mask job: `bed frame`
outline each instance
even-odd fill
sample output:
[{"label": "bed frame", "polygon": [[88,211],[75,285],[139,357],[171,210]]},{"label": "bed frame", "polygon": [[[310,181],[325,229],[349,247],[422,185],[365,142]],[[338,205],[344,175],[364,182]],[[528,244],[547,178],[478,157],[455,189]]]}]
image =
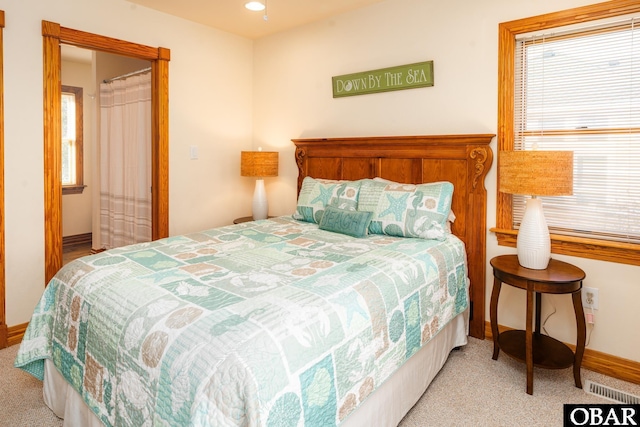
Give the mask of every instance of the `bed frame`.
[{"label": "bed frame", "polygon": [[471,301],[469,334],[475,338],[485,339],[485,276],[486,254],[486,192],[484,180],[492,162],[493,154],[489,145],[495,135],[489,134],[471,134],[465,135],[366,137],[302,139],[292,139],[296,147],[295,158],[299,170],[298,183],[298,194],[304,177],[349,180],[378,177],[400,182],[417,184],[426,182],[447,181],[452,182],[455,188],[451,208],[457,217],[451,231],[465,243],[467,253]]}]

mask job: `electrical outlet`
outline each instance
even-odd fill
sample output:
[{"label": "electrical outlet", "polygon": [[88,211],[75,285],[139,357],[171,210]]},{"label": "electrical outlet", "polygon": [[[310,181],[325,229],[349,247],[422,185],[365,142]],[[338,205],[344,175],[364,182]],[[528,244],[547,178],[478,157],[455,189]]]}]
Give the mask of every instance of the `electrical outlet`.
[{"label": "electrical outlet", "polygon": [[597,288],[583,287],[582,290],[582,300],[584,308],[590,308],[596,310],[598,309],[599,296],[598,293],[599,290]]}]

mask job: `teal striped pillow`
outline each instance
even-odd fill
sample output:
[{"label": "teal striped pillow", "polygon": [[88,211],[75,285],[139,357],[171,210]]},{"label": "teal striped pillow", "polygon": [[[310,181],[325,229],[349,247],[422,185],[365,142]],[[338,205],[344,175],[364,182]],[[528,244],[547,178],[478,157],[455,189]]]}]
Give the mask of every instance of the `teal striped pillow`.
[{"label": "teal striped pillow", "polygon": [[326,206],[319,225],[320,229],[339,233],[355,237],[365,237],[368,233],[368,228],[373,216],[373,212],[359,211],[352,211],[338,208],[331,206]]}]

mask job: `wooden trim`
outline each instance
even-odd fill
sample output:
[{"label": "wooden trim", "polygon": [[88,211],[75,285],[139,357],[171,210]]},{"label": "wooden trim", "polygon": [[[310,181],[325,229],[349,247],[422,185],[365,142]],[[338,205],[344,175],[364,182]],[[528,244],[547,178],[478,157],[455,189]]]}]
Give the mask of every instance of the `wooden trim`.
[{"label": "wooden trim", "polygon": [[[640,245],[636,244],[594,239],[589,239],[577,237],[551,234],[551,243],[552,253],[613,262],[634,265],[640,265]],[[491,228],[490,231],[495,233],[500,246],[516,247],[518,230]]]},{"label": "wooden trim", "polygon": [[[499,48],[498,80],[500,83],[498,93],[498,129],[497,133],[498,145],[498,150],[513,150],[514,144],[514,91],[515,37],[505,25],[499,24]],[[501,209],[502,205],[510,207],[512,203],[512,195],[497,191],[497,223],[499,228],[506,228],[505,224],[511,226],[513,218],[511,209]],[[500,156],[498,151],[497,162],[497,168],[496,188],[500,189]]]},{"label": "wooden trim", "polygon": [[44,120],[45,228],[45,286],[62,266],[62,222],[61,207],[62,187],[60,181],[61,162],[60,95],[60,73],[61,61],[59,48],[61,43],[151,61],[152,69],[152,145],[152,175],[153,188],[152,193],[152,239],[167,237],[169,233],[168,207],[168,62],[171,58],[169,49],[151,47],[63,27],[56,23],[42,20],[44,84]]},{"label": "wooden trim", "polygon": [[8,328],[8,347],[16,344],[20,344],[25,333],[29,323],[29,322],[17,325]]},{"label": "wooden trim", "polygon": [[60,41],[64,43],[91,50],[95,50],[149,61],[153,62],[160,58],[157,48],[121,40],[109,37],[72,29],[70,28],[60,27]]},{"label": "wooden trim", "polygon": [[[514,144],[514,67],[515,39],[517,35],[562,26],[586,22],[640,12],[640,3],[636,0],[613,0],[595,4],[503,23],[499,24],[499,48],[498,80],[500,83],[498,89],[498,159],[497,188],[500,188],[500,151],[513,150]],[[635,265],[640,265],[640,245],[631,244],[624,248],[616,247],[606,240],[561,237],[552,235],[552,252],[567,255]],[[517,232],[511,228],[513,223],[512,210],[512,196],[497,191],[496,225],[498,245],[515,246],[513,237]]]},{"label": "wooden trim", "polygon": [[168,107],[169,103],[168,96],[168,78],[170,54],[169,50],[164,48],[157,49],[158,59],[152,63],[153,94],[152,99],[153,106],[152,113],[152,200],[160,201],[152,204],[152,239],[154,240],[168,236],[169,224],[168,198],[169,186],[169,150]]},{"label": "wooden trim", "polygon": [[59,33],[61,25],[44,21],[42,25],[43,41],[43,80],[44,94],[43,98],[44,106],[44,191],[45,227],[45,285],[63,265],[62,256],[62,188],[60,176],[61,172],[61,107],[60,103],[61,91],[61,62]]},{"label": "wooden trim", "polygon": [[2,323],[0,326],[0,349],[6,348],[9,344],[8,343],[8,329],[6,323]]},{"label": "wooden trim", "polygon": [[81,234],[66,236],[63,237],[63,247],[74,245],[83,244],[92,244],[92,233],[85,233]]},{"label": "wooden trim", "polygon": [[640,6],[636,0],[613,0],[604,2],[565,10],[507,22],[500,24],[509,30],[512,34],[521,34],[569,25],[577,24],[629,14],[637,13],[640,9]]},{"label": "wooden trim", "polygon": [[[640,384],[640,363],[629,359],[621,358],[594,350],[586,349],[583,358],[582,367],[589,370],[618,379],[637,384]],[[575,345],[567,344],[573,350],[575,350]]]},{"label": "wooden trim", "polygon": [[71,185],[69,186],[65,185],[63,186],[62,187],[62,194],[65,195],[78,194],[82,194],[84,189],[88,186],[84,185]]},{"label": "wooden trim", "polygon": [[7,335],[5,293],[5,226],[4,219],[5,215],[4,200],[4,100],[3,45],[3,30],[5,26],[5,12],[0,9],[0,349],[7,347]]},{"label": "wooden trim", "polygon": [[[581,367],[585,369],[625,381],[637,384],[640,384],[640,362],[622,358],[598,351],[589,349],[585,349]],[[487,340],[493,340],[490,321],[485,323],[485,336]],[[515,329],[499,325],[500,332]],[[574,351],[575,351],[575,344],[564,343]]]},{"label": "wooden trim", "polygon": [[310,139],[293,139],[296,146],[295,158],[299,170],[298,193],[305,176],[332,179],[353,179],[380,177],[399,182],[418,183],[438,181],[448,181],[453,183],[456,189],[453,196],[452,209],[457,217],[452,226],[452,232],[464,241],[467,252],[468,274],[471,283],[470,296],[473,307],[473,314],[470,323],[470,335],[483,339],[485,330],[486,206],[486,192],[484,181],[492,163],[493,154],[489,145],[495,135],[489,134],[473,135],[442,135]]}]

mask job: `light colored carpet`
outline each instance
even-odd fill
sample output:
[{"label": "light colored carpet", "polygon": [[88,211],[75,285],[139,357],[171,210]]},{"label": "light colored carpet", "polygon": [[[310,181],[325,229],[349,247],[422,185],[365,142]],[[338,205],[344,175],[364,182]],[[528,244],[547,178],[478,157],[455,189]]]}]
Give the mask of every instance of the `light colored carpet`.
[{"label": "light colored carpet", "polygon": [[[512,426],[516,425],[537,426],[562,426],[563,403],[612,403],[598,397],[587,394],[573,385],[572,369],[554,370],[534,369],[534,396],[526,395],[525,366],[502,353],[496,362],[492,360],[492,342],[470,338],[469,344],[459,351],[453,351],[443,369],[435,379],[428,390],[401,423],[399,427],[454,426]],[[61,426],[62,422],[44,405],[42,395],[42,383],[21,370],[12,367],[18,349],[17,345],[0,351],[0,427],[46,427]],[[588,379],[640,397],[640,385],[624,382],[582,369],[583,382]]]},{"label": "light colored carpet", "polygon": [[[497,361],[492,360],[493,342],[469,338],[469,344],[460,351],[453,351],[444,367],[418,402],[401,423],[401,427],[447,426],[546,426],[563,426],[563,403],[614,403],[602,398],[588,394],[574,386],[573,369],[553,370],[534,368],[533,396],[526,394],[526,366],[501,352]],[[590,380],[640,397],[640,385],[625,382],[587,370],[582,369],[582,382]]]},{"label": "light colored carpet", "polygon": [[37,427],[62,426],[62,420],[56,417],[53,413],[43,402],[42,382],[23,371],[13,367],[13,363],[20,345],[15,345],[0,351],[0,427]]}]

